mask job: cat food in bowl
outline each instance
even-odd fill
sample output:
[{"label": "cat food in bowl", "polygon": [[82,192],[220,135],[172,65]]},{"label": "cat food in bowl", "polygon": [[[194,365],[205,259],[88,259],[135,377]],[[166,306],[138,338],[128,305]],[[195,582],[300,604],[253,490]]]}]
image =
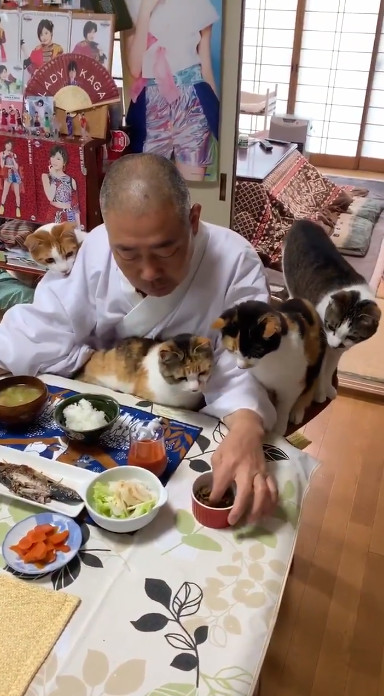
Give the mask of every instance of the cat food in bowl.
[{"label": "cat food in bowl", "polygon": [[56,422],[69,438],[80,441],[84,443],[89,443],[97,441],[102,435],[112,428],[120,413],[120,406],[118,402],[111,397],[100,394],[86,394],[77,394],[60,401],[55,410],[54,417]]},{"label": "cat food in bowl", "polygon": [[49,399],[49,394],[46,384],[37,378],[30,376],[12,376],[0,380],[0,422],[13,426],[20,426],[32,422],[41,414]]},{"label": "cat food in bowl", "polygon": [[111,532],[124,533],[132,532],[147,526],[157,515],[160,509],[167,502],[167,492],[156,476],[146,469],[132,466],[120,466],[101,472],[88,486],[85,492],[84,499],[88,513],[97,525]]},{"label": "cat food in bowl", "polygon": [[199,523],[207,527],[217,529],[221,529],[229,526],[228,520],[228,516],[233,506],[235,495],[233,488],[229,488],[224,494],[220,501],[216,502],[214,506],[209,500],[212,487],[213,477],[211,472],[207,472],[198,477],[193,484],[192,493],[192,511],[195,518]]}]

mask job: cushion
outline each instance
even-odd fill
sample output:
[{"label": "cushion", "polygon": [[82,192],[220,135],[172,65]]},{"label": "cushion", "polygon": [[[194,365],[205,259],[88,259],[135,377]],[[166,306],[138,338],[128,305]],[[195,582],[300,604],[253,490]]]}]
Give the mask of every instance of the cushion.
[{"label": "cushion", "polygon": [[350,205],[347,212],[353,214],[371,221],[374,223],[377,221],[381,213],[384,209],[384,199],[366,198],[356,197]]},{"label": "cushion", "polygon": [[344,255],[357,256],[364,256],[368,251],[373,229],[375,223],[368,219],[349,213],[341,213],[338,218],[330,236],[331,239],[340,252]]}]

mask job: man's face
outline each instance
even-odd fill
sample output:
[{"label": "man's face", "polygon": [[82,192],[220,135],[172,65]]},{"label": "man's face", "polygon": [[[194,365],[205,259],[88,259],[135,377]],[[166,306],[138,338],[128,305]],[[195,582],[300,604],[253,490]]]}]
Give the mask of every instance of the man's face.
[{"label": "man's face", "polygon": [[193,241],[198,229],[200,213],[200,205],[194,205],[191,209],[188,222],[181,221],[172,205],[169,204],[158,210],[149,212],[138,217],[130,215],[128,211],[117,212],[109,211],[104,218],[113,255],[118,266],[133,287],[150,296],[160,297],[170,294],[184,279],[188,273],[194,245]]}]

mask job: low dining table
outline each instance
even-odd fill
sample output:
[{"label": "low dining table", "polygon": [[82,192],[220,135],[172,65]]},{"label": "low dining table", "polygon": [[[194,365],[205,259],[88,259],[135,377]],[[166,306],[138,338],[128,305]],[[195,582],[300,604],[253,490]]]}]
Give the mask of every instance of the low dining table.
[{"label": "low dining table", "polygon": [[[279,489],[279,504],[274,514],[251,526],[235,529],[214,530],[203,527],[196,522],[191,511],[191,489],[196,476],[209,469],[212,454],[225,436],[225,426],[216,419],[201,414],[158,407],[131,396],[51,375],[41,377],[49,385],[64,390],[111,394],[122,405],[149,411],[199,428],[199,435],[167,483],[168,502],[151,524],[134,534],[115,534],[106,532],[86,519],[81,524],[83,543],[77,556],[61,570],[28,581],[56,591],[76,595],[81,602],[45,662],[36,674],[27,691],[27,696],[94,696],[135,694],[142,696],[251,696],[254,692],[276,620],[294,551],[303,500],[317,461],[279,436],[269,436],[263,446],[269,471],[276,477]],[[0,496],[0,542],[12,525],[37,511],[36,506]],[[8,573],[0,556],[0,573]],[[37,463],[43,451],[34,451]]]}]

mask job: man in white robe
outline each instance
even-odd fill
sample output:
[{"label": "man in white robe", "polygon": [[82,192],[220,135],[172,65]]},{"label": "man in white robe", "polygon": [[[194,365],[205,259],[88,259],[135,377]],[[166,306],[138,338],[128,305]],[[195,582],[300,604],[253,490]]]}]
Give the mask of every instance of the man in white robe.
[{"label": "man in white robe", "polygon": [[213,374],[205,386],[205,412],[224,420],[230,431],[212,457],[214,476],[213,498],[219,499],[231,482],[236,481],[237,495],[230,522],[235,523],[247,508],[251,520],[270,511],[277,498],[275,483],[266,470],[262,447],[264,432],[273,429],[275,411],[263,387],[246,371],[239,370],[229,353],[221,351],[217,333],[211,327],[213,322],[226,309],[239,302],[251,299],[268,300],[268,290],[259,257],[249,243],[233,231],[200,221],[200,205],[191,207],[187,185],[173,164],[164,158],[149,154],[123,157],[112,165],[103,183],[100,201],[105,223],[92,231],[82,245],[69,277],[48,273],[37,287],[33,304],[16,306],[7,312],[0,326],[0,368],[15,374],[37,374],[47,372],[70,377],[82,366],[95,348],[108,347],[115,341],[131,335],[168,338],[181,333],[191,333],[211,337],[216,347],[216,362]]}]

